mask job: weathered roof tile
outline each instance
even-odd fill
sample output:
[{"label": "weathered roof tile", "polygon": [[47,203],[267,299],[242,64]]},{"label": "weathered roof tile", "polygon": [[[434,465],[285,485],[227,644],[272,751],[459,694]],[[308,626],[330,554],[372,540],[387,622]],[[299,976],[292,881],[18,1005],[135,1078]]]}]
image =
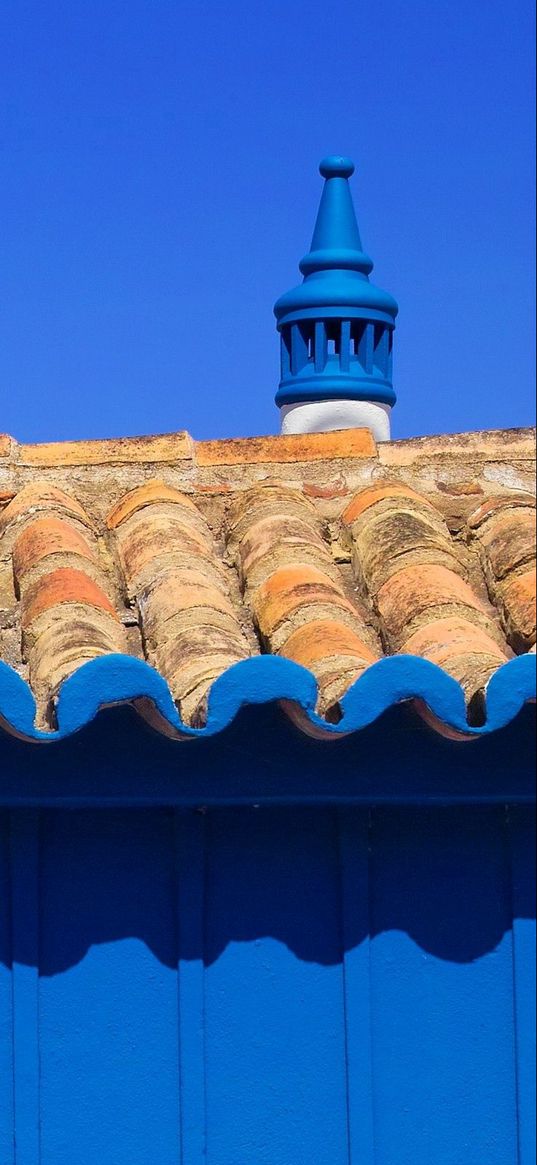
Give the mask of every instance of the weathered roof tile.
[{"label": "weathered roof tile", "polygon": [[18,454],[18,460],[21,465],[40,468],[67,467],[92,465],[153,464],[164,462],[173,462],[192,459],[193,444],[188,432],[145,437],[79,441],[30,445],[21,445]]},{"label": "weathered roof tile", "polygon": [[[240,497],[230,521],[230,547],[234,552],[244,588],[258,630],[267,649],[309,667],[317,678],[320,693],[319,706],[322,711],[341,696],[352,681],[379,655],[372,645],[372,631],[364,624],[360,611],[345,592],[344,584],[323,533],[322,523],[312,503],[284,487],[259,487]],[[334,672],[339,674],[340,682],[334,689]],[[325,680],[330,676],[330,695],[327,694]]]},{"label": "weathered roof tile", "polygon": [[25,487],[4,511],[2,526],[11,536],[13,573],[20,598],[21,655],[28,659],[30,679],[38,701],[40,718],[45,722],[50,718],[58,685],[82,663],[98,656],[125,650],[126,640],[119,616],[107,592],[96,549],[89,540],[87,530],[91,524],[82,506],[73,498],[58,489],[37,482]]},{"label": "weathered roof tile", "polygon": [[107,595],[85,572],[71,568],[57,568],[35,582],[23,593],[22,604],[22,628],[28,628],[38,616],[51,607],[55,608],[64,603],[82,603],[105,611],[118,620],[118,617]]},{"label": "weathered roof tile", "polygon": [[28,676],[38,701],[41,724],[50,721],[59,684],[85,661],[127,650],[148,660],[167,680],[185,723],[202,724],[212,683],[231,665],[264,651],[307,666],[318,681],[320,712],[334,721],[347,688],[385,654],[413,654],[433,662],[459,681],[471,705],[503,662],[535,645],[535,521],[530,433],[452,435],[376,446],[368,432],[361,431],[195,443],[188,435],[24,447],[0,436],[0,654]]},{"label": "weathered roof tile", "polygon": [[148,658],[167,679],[184,718],[198,722],[202,718],[210,684],[222,670],[250,654],[249,649],[228,594],[223,566],[219,561],[210,528],[190,499],[170,488],[163,490],[161,483],[151,483],[132,494],[115,508],[109,524],[113,525],[127,590],[137,604]]},{"label": "weathered roof tile", "polygon": [[535,609],[536,605],[535,574],[536,540],[535,501],[532,496],[519,494],[512,497],[505,495],[488,501],[473,514],[468,522],[470,537],[478,547],[491,599],[499,608],[509,641],[516,650],[527,650],[535,645]]},{"label": "weathered roof tile", "polygon": [[84,509],[75,498],[67,494],[63,490],[38,479],[29,483],[19,490],[0,515],[0,535],[13,523],[30,520],[38,513],[50,514],[57,512],[76,519],[85,525],[92,525]]},{"label": "weathered roof tile", "polygon": [[536,570],[534,565],[529,569],[520,574],[514,574],[505,579],[498,588],[498,599],[502,606],[509,631],[515,646],[518,644],[521,650],[529,650],[535,646],[536,638]]},{"label": "weathered roof tile", "polygon": [[272,436],[214,441],[201,441],[196,443],[196,461],[199,466],[222,466],[313,462],[321,460],[365,458],[376,457],[376,442],[368,429],[358,429],[323,433],[311,433],[298,435]]},{"label": "weathered roof tile", "polygon": [[85,537],[73,525],[54,516],[50,517],[43,516],[26,525],[17,539],[13,551],[13,563],[15,575],[20,580],[43,561],[54,556],[56,562],[66,556],[80,557],[90,562],[94,562],[94,554]]},{"label": "weathered roof tile", "polygon": [[461,684],[469,702],[483,691],[495,670],[509,658],[496,641],[481,628],[473,625],[469,620],[463,617],[452,616],[447,618],[435,618],[426,623],[403,644],[402,649],[405,653],[418,655],[443,668]]},{"label": "weathered roof tile", "polygon": [[489,607],[474,592],[468,583],[454,572],[441,565],[423,563],[405,567],[390,577],[377,594],[377,603],[380,615],[388,632],[392,648],[400,650],[404,642],[425,622],[430,622],[432,617],[442,618],[451,614],[463,614],[470,622],[483,625],[490,634],[497,638],[496,629],[491,619]]},{"label": "weathered roof tile", "polygon": [[112,508],[107,518],[107,524],[110,529],[115,529],[131,516],[150,505],[170,503],[181,506],[191,513],[197,513],[195,505],[187,495],[179,494],[177,490],[160,480],[150,480],[150,481],[122,496],[117,504]]}]

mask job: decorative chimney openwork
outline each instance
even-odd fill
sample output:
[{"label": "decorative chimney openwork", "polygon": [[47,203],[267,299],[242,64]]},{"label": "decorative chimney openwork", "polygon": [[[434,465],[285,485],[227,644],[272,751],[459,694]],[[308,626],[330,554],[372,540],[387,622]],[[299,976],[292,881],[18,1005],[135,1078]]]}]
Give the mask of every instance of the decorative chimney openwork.
[{"label": "decorative chimney openwork", "polygon": [[[321,163],[320,171],[326,180],[310,252],[300,263],[304,282],[281,297],[274,308],[281,339],[281,379],[275,401],[282,411],[285,431],[304,431],[303,427],[334,428],[329,417],[342,418],[341,410],[311,410],[298,414],[297,406],[331,402],[361,402],[373,408],[344,410],[350,424],[366,423],[371,427],[377,411],[383,413],[382,436],[386,436],[386,417],[396,398],[392,383],[392,349],[397,305],[392,296],[371,284],[368,277],[374,265],[363,250],[348,181],[354,170],[353,162],[345,158],[329,157]],[[287,418],[294,413],[292,430]]]},{"label": "decorative chimney openwork", "polygon": [[[312,391],[322,393],[322,399],[327,399],[327,378],[333,379],[339,397],[345,396],[354,381],[359,380],[362,385],[366,376],[370,382],[369,400],[377,399],[389,404],[395,403],[395,394],[392,386],[393,344],[393,325],[382,322],[373,323],[359,317],[345,320],[321,321],[310,320],[288,323],[281,327],[281,380],[279,392],[281,403],[290,403],[281,398],[286,395],[286,387],[291,385],[294,399],[298,400],[297,391],[306,390],[305,399],[312,400]],[[324,378],[319,385],[318,376]]]}]

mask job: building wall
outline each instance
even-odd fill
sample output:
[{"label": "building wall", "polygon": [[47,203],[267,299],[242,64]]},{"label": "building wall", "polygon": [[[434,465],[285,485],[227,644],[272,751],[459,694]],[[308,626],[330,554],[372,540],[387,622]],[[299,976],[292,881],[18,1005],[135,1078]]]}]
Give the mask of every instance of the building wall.
[{"label": "building wall", "polygon": [[[274,725],[261,725],[256,738],[241,725],[200,754],[197,745],[172,745],[117,719],[62,746],[34,748],[1,738],[0,764],[4,786],[20,782],[20,802],[11,793],[0,815],[0,1160],[3,1165],[202,1165],[485,1165],[529,1165],[531,1158],[531,936],[534,925],[532,808],[513,785],[513,807],[501,803],[500,785],[507,789],[514,730],[482,745],[452,744],[394,718],[389,736],[381,726],[334,747],[274,736]],[[446,797],[456,756],[475,803]],[[358,792],[377,757],[378,805]],[[283,803],[299,760],[301,782],[312,794]],[[188,777],[195,768],[208,804],[189,804]],[[386,790],[401,778],[407,785],[409,804]],[[245,780],[257,782],[259,803],[244,784],[243,805],[238,790]],[[412,763],[421,788],[412,790],[406,776]],[[330,778],[334,802],[321,793],[320,781]],[[166,781],[175,782],[175,799],[161,792]],[[225,788],[234,782],[233,804],[225,804]]]}]

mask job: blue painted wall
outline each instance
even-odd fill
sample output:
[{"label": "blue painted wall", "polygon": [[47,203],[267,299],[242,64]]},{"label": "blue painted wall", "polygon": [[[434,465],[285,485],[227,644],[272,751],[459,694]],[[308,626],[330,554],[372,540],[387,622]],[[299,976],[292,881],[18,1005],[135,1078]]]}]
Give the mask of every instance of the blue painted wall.
[{"label": "blue painted wall", "polygon": [[0,735],[0,1163],[12,1165],[347,1165],[526,1165],[533,1160],[534,839],[531,710],[524,711],[507,729],[469,744],[445,741],[398,707],[369,729],[331,745],[300,736],[274,707],[244,711],[218,738],[176,744],[154,734],[125,709],[103,714],[82,733],[46,749]]}]

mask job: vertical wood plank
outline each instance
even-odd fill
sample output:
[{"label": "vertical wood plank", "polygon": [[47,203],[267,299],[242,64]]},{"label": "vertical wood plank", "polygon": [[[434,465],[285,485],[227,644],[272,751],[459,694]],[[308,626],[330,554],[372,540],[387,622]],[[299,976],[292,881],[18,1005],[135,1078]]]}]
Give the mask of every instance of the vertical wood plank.
[{"label": "vertical wood plank", "polygon": [[373,812],[373,844],[371,858],[371,1001],[374,1034],[373,1053],[376,1165],[517,1165],[517,1113],[514,1061],[512,918],[509,870],[506,858],[504,810],[492,807],[453,806],[433,808],[376,808]]},{"label": "vertical wood plank", "polygon": [[536,1084],[536,1062],[535,1041],[536,1019],[535,898],[534,884],[535,862],[535,813],[528,807],[519,807],[509,810],[508,821],[511,854],[513,909],[513,956],[515,1039],[519,1156],[519,1165],[534,1165],[536,1154],[535,1104]]},{"label": "vertical wood plank", "polygon": [[177,811],[176,816],[177,892],[178,946],[178,989],[180,1092],[181,1165],[202,1165],[206,1158],[205,1009],[204,962],[203,958],[205,899],[205,817],[201,812]]},{"label": "vertical wood plank", "polygon": [[42,809],[40,837],[39,1017],[41,1152],[44,1165],[178,1165],[180,1160],[175,827],[175,814],[164,809],[137,810],[112,808],[74,810]]},{"label": "vertical wood plank", "polygon": [[212,811],[208,816],[205,947],[205,993],[207,1089],[207,1159],[210,1165],[349,1165],[347,1119],[341,918],[341,882],[335,810],[311,807],[262,809],[246,808]]},{"label": "vertical wood plank", "polygon": [[342,926],[348,1124],[350,1165],[374,1165],[375,1157],[374,1134],[374,1096],[373,1092],[370,969],[370,902],[369,811],[346,808],[338,811],[342,897]]},{"label": "vertical wood plank", "polygon": [[0,1162],[4,1165],[13,1165],[14,1154],[13,1139],[14,1120],[13,1103],[13,1022],[12,957],[10,831],[10,812],[0,810]]},{"label": "vertical wood plank", "polygon": [[39,1121],[39,1029],[38,984],[39,931],[38,914],[39,892],[39,814],[37,810],[16,810],[11,813],[10,850],[12,896],[12,952],[14,1104],[14,1165],[38,1165],[41,1159]]}]

